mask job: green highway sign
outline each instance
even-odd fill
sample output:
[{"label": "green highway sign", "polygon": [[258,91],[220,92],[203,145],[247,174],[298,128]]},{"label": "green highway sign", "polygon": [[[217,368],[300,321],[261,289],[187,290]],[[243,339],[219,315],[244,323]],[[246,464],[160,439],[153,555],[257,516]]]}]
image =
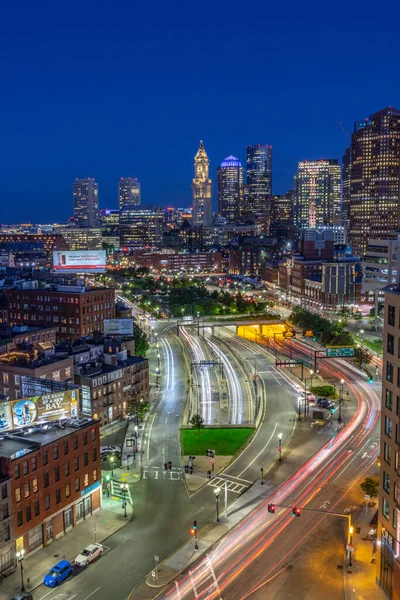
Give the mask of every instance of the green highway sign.
[{"label": "green highway sign", "polygon": [[335,347],[333,346],[329,347],[330,346],[326,347],[326,357],[334,358],[343,357],[354,357],[354,347]]},{"label": "green highway sign", "polygon": [[341,355],[341,347],[326,347],[326,356],[329,357],[340,357]]}]

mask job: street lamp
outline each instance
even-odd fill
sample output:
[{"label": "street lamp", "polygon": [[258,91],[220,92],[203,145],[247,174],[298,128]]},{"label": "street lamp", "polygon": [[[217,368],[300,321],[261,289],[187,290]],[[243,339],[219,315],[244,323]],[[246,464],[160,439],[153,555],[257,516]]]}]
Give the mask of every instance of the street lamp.
[{"label": "street lamp", "polygon": [[23,564],[25,552],[24,548],[20,548],[22,549],[16,553],[17,560],[20,565],[21,573],[21,592],[25,592],[24,581],[24,577]]},{"label": "street lamp", "polygon": [[342,411],[343,393],[343,387],[345,382],[344,379],[341,379],[340,381],[341,387],[339,401],[339,410],[338,423],[342,423]]},{"label": "street lamp", "polygon": [[137,445],[138,431],[138,425],[135,425],[134,428],[134,430],[136,442]]},{"label": "street lamp", "polygon": [[352,537],[354,532],[354,528],[351,524],[351,522],[349,519],[348,538],[348,545],[350,546],[349,551],[349,561],[348,566],[350,567],[354,566],[352,564],[352,553],[351,549],[352,543]]},{"label": "street lamp", "polygon": [[362,328],[360,331],[361,336],[361,340],[363,340],[364,331]]},{"label": "street lamp", "polygon": [[216,508],[217,522],[219,522],[219,498],[220,488],[218,487],[214,490],[216,502]]},{"label": "street lamp", "polygon": [[282,433],[279,433],[278,436],[278,447],[279,461],[283,460],[282,459]]},{"label": "street lamp", "polygon": [[310,371],[310,375],[311,381],[310,390],[311,392],[312,384],[312,383],[314,372],[311,368]]},{"label": "street lamp", "polygon": [[111,477],[113,480],[113,474],[114,462],[115,458],[114,456],[110,456],[109,460],[111,463]]},{"label": "street lamp", "polygon": [[124,516],[124,518],[127,518],[127,513],[126,506],[127,504],[126,499],[126,495],[128,491],[128,484],[126,483],[122,483],[120,486],[120,488],[123,500]]}]

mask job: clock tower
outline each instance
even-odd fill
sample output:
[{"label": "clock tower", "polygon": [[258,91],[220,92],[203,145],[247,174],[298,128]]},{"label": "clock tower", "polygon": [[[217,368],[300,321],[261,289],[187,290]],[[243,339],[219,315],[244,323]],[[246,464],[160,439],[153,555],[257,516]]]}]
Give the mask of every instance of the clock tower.
[{"label": "clock tower", "polygon": [[209,166],[210,162],[207,155],[202,141],[201,140],[194,162],[194,178],[192,181],[192,196],[193,216],[192,218],[193,226],[207,226],[212,224],[212,203],[211,180],[209,177]]}]

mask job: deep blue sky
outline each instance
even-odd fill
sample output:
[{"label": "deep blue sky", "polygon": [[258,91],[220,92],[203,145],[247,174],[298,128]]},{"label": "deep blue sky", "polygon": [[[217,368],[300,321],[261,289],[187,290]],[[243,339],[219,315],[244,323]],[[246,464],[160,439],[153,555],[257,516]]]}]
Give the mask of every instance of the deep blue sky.
[{"label": "deep blue sky", "polygon": [[1,82],[0,103],[0,222],[65,220],[72,212],[72,183],[75,177],[95,177],[99,183],[101,207],[117,208],[117,183],[120,176],[138,176],[142,184],[142,202],[181,206],[190,206],[190,186],[193,173],[193,157],[202,138],[211,161],[211,175],[215,184],[217,164],[230,153],[244,160],[246,144],[270,142],[273,146],[273,192],[280,193],[291,187],[297,160],[341,156],[348,141],[338,125],[341,120],[351,132],[352,123],[388,105],[400,107],[399,2],[383,3],[379,9],[371,2],[344,0],[338,2],[204,1],[54,2],[10,1],[2,7],[0,37]]}]

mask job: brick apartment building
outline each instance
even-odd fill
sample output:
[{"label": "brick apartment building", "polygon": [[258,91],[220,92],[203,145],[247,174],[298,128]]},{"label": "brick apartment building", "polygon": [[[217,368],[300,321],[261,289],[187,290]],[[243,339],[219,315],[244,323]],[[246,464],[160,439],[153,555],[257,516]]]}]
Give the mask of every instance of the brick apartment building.
[{"label": "brick apartment building", "polygon": [[4,290],[8,305],[7,312],[8,325],[11,326],[24,324],[48,327],[58,327],[58,340],[74,339],[91,334],[95,331],[103,331],[104,319],[115,318],[115,294],[114,290],[106,288],[89,289],[84,287],[74,286],[52,286],[51,288],[39,289],[25,289],[13,288]]},{"label": "brick apartment building", "polygon": [[39,327],[24,325],[7,328],[7,327],[0,329],[0,354],[10,351],[21,345],[32,345],[34,346],[48,343],[55,344],[58,331],[58,327]]},{"label": "brick apartment building", "polygon": [[23,435],[16,433],[4,434],[0,449],[0,481],[4,478],[11,478],[12,510],[16,552],[23,548],[27,554],[40,547],[46,546],[90,516],[101,507],[101,476],[99,423],[91,419],[80,419],[61,425],[56,421],[47,425],[47,430],[40,426],[33,427],[31,431]]},{"label": "brick apartment building", "polygon": [[15,567],[15,547],[14,538],[13,515],[11,477],[7,474],[0,473],[0,577],[7,575],[13,571]]}]

